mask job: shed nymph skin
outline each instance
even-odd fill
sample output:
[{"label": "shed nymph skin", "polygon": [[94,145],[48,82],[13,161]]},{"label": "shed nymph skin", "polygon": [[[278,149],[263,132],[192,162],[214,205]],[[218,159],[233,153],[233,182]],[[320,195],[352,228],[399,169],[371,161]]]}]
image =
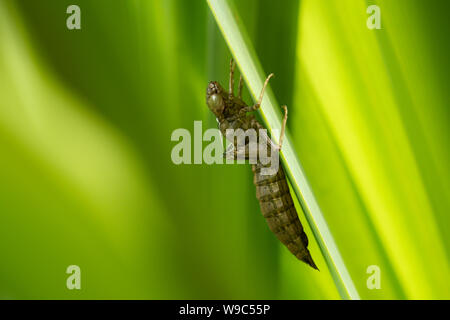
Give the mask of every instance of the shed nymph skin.
[{"label": "shed nymph skin", "polygon": [[[259,160],[251,166],[254,176],[253,181],[256,187],[256,196],[260,204],[261,211],[270,229],[292,254],[315,269],[319,270],[313,260],[308,249],[308,240],[300,221],[291,196],[283,168],[279,166],[277,171],[270,174],[263,174],[264,169],[267,169],[268,164],[262,164]],[[267,139],[267,149],[276,148],[281,149],[284,132],[287,119],[287,107],[283,106],[285,113],[278,146],[274,144],[268,136],[261,137],[259,133],[264,127],[257,121],[253,115],[248,113],[258,110],[261,104],[265,88],[273,74],[268,76],[261,91],[258,102],[252,106],[247,106],[242,100],[242,75],[240,78],[237,97],[233,93],[234,81],[234,62],[230,61],[230,75],[229,88],[227,92],[217,81],[212,81],[208,84],[206,92],[206,103],[215,116],[219,124],[219,128],[223,136],[227,138],[226,129],[241,130],[254,129],[259,134],[258,139]],[[233,136],[231,143],[231,154],[235,160],[239,155],[239,149]],[[230,156],[229,150],[225,156]],[[248,158],[248,153],[243,156]],[[243,148],[245,154],[247,148]]]}]

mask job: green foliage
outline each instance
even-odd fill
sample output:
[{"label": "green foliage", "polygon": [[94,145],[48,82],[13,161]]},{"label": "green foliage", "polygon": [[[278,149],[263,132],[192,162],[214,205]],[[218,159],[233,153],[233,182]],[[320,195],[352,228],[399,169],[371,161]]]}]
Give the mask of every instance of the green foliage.
[{"label": "green foliage", "polygon": [[[267,228],[255,197],[251,169],[245,165],[174,165],[170,160],[172,130],[183,127],[192,130],[194,120],[203,120],[203,130],[217,126],[204,102],[208,80],[227,81],[230,51],[205,1],[96,1],[78,0],[82,15],[82,30],[66,30],[66,9],[73,1],[0,2],[0,253],[0,298],[133,298],[340,299],[332,273],[315,239],[321,231],[308,216],[300,216],[311,242],[311,251],[321,271],[312,270],[292,257]],[[299,159],[338,250],[361,299],[449,298],[450,205],[449,130],[449,80],[448,4],[444,1],[407,1],[319,0],[285,1],[281,7],[270,1],[245,0],[234,3],[241,19],[237,22],[249,32],[244,42],[254,46],[251,58],[243,63],[237,52],[243,48],[232,48],[251,90],[243,97],[250,103],[266,73],[275,72],[262,114],[271,127],[277,127],[279,114],[275,101],[289,106],[289,155],[284,153],[285,160]],[[70,263],[81,266],[82,291],[67,291],[65,270]],[[366,6],[376,2],[382,11],[382,30],[366,29]],[[378,265],[381,270],[381,290],[369,290],[366,285],[368,265]],[[296,193],[306,191],[293,183]],[[252,79],[248,69],[257,70]]]}]

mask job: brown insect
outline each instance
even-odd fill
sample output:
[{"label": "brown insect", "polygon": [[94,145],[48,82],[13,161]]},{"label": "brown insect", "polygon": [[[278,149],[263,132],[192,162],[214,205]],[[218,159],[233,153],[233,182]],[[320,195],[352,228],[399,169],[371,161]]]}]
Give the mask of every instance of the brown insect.
[{"label": "brown insect", "polygon": [[[270,229],[289,250],[295,256],[312,267],[318,269],[313,260],[308,249],[308,240],[297,214],[288,186],[283,168],[279,166],[278,171],[271,174],[262,174],[262,170],[268,166],[258,161],[251,166],[254,173],[254,183],[256,187],[256,194],[263,215],[267,222]],[[274,74],[268,76],[261,91],[259,99],[255,105],[247,106],[242,99],[243,80],[241,75],[238,88],[238,95],[234,97],[234,63],[231,59],[230,69],[229,92],[225,91],[217,82],[213,81],[208,84],[206,98],[207,105],[217,118],[222,135],[227,138],[226,129],[243,130],[254,129],[258,134],[258,140],[265,139],[263,143],[267,143],[267,149],[275,148],[281,150],[282,143],[287,119],[287,107],[283,106],[285,112],[278,145],[274,144],[267,135],[261,135],[259,130],[265,128],[249,113],[258,110],[261,104],[264,92],[269,80]],[[233,138],[223,157],[232,157],[237,160],[239,156],[249,159],[248,142],[245,142],[245,148],[239,148],[233,136]]]}]

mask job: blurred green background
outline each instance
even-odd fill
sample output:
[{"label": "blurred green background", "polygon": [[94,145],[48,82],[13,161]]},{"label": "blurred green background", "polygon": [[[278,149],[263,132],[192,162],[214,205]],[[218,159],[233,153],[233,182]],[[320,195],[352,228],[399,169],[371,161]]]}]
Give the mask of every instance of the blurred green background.
[{"label": "blurred green background", "polygon": [[[307,228],[312,255],[322,271],[318,272],[297,261],[276,239],[260,214],[249,165],[174,165],[171,161],[171,133],[175,128],[193,129],[193,120],[202,120],[204,130],[218,126],[205,104],[205,89],[209,80],[227,81],[230,54],[205,1],[145,0],[114,1],[48,0],[36,1],[0,0],[0,299],[340,299],[311,231]],[[234,3],[266,73],[275,72],[271,86],[279,102],[289,106],[288,127],[302,164],[358,292],[363,299],[450,299],[450,209],[449,160],[450,80],[449,1],[412,0],[313,0],[291,1],[247,0]],[[66,29],[66,8],[73,3],[81,6],[81,30]],[[66,267],[72,264],[81,266],[81,290],[66,289]],[[377,3],[381,9],[382,30],[368,30],[366,7]],[[381,270],[381,290],[368,290],[366,268],[376,264]],[[252,102],[247,91],[243,99]]]}]

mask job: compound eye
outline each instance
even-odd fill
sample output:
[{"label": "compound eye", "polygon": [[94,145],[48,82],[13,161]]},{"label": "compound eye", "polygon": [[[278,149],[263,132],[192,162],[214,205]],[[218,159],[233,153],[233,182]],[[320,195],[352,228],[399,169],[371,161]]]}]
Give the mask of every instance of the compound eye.
[{"label": "compound eye", "polygon": [[215,113],[217,112],[221,112],[223,109],[223,98],[218,94],[214,94],[210,96],[208,100],[208,105],[211,110]]},{"label": "compound eye", "polygon": [[221,103],[222,100],[220,96],[216,94],[212,95],[210,99],[211,103],[212,106],[216,106]]}]

